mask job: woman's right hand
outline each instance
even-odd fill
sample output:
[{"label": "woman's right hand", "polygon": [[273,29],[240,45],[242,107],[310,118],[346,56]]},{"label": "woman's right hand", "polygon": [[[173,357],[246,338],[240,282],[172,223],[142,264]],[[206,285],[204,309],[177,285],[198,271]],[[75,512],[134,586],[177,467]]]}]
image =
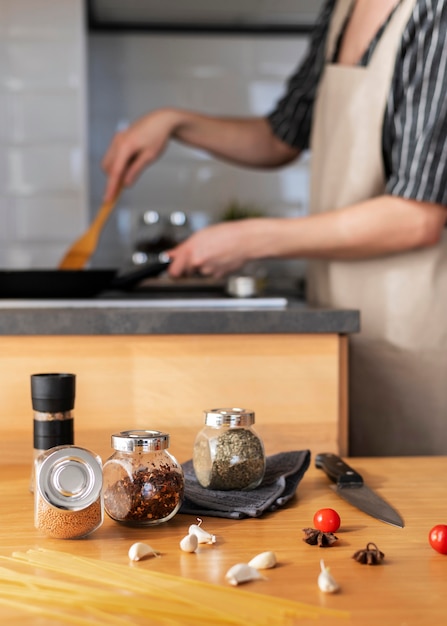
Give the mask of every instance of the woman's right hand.
[{"label": "woman's right hand", "polygon": [[126,186],[132,185],[145,167],[156,161],[163,153],[169,141],[175,130],[179,115],[174,109],[159,109],[144,116],[133,123],[127,129],[116,133],[102,160],[102,167],[107,176],[107,182],[104,197],[105,202],[110,201],[115,197],[121,185]]}]

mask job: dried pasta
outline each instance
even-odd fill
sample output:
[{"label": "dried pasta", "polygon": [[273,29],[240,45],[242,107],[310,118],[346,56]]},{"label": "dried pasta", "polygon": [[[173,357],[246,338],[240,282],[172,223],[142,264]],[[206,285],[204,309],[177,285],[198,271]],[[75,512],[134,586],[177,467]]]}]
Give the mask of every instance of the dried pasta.
[{"label": "dried pasta", "polygon": [[0,567],[0,605],[7,606],[43,617],[58,624],[72,624],[76,626],[128,626],[129,622],[133,624],[150,624],[154,626],[201,626],[244,626],[248,623],[254,626],[280,626],[297,623],[303,619],[317,619],[322,616],[349,617],[349,613],[234,589],[172,575],[106,562],[86,557],[78,557],[64,552],[40,549],[0,558],[6,567]]}]

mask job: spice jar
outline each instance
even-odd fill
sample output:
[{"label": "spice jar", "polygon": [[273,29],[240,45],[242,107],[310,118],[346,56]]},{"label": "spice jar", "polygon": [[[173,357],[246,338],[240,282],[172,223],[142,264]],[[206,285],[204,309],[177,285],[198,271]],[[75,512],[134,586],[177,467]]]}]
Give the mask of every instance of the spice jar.
[{"label": "spice jar", "polygon": [[[74,419],[72,414],[75,398],[75,375],[62,373],[42,373],[31,375],[31,392],[33,413],[33,434],[34,460],[43,452],[53,447],[61,445],[74,445]],[[34,490],[34,463],[33,461],[30,490]]]},{"label": "spice jar", "polygon": [[102,489],[102,470],[100,457],[83,448],[72,446],[57,446],[41,454],[35,461],[35,476],[34,503],[35,527],[48,536],[61,539],[75,539],[87,536],[99,527],[103,520]]},{"label": "spice jar", "polygon": [[193,456],[193,464],[197,480],[203,487],[216,490],[250,490],[256,488],[262,481],[265,470],[265,456],[263,442],[254,430],[255,415],[253,411],[240,408],[224,408],[205,411],[205,426],[198,434],[194,443]]},{"label": "spice jar", "polygon": [[104,507],[107,514],[116,521],[135,526],[153,525],[168,521],[177,513],[182,503],[184,491],[184,477],[182,467],[168,451],[170,438],[169,434],[152,430],[129,430],[112,435],[111,442],[115,451],[105,463],[103,468],[104,490]]}]

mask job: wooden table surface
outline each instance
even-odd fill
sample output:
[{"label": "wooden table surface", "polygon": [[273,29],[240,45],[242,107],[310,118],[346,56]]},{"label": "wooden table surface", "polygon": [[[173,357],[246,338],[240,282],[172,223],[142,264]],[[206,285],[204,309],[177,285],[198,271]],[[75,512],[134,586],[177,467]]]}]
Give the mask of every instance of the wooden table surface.
[{"label": "wooden table surface", "polygon": [[[9,556],[16,550],[23,551],[36,547],[67,552],[128,566],[128,548],[136,541],[144,541],[161,552],[162,556],[142,562],[138,566],[151,570],[204,581],[229,588],[224,575],[233,564],[247,561],[260,551],[271,550],[277,554],[278,566],[265,572],[267,579],[248,583],[234,588],[234,594],[241,590],[307,603],[315,606],[347,611],[347,616],[322,616],[314,623],[365,626],[396,626],[444,624],[447,620],[447,556],[440,555],[430,547],[427,537],[432,525],[447,522],[446,489],[447,457],[426,458],[357,458],[348,461],[362,474],[367,484],[392,503],[405,519],[405,529],[400,529],[380,522],[360,512],[339,498],[329,487],[330,481],[312,463],[299,486],[294,500],[287,507],[257,519],[234,520],[203,517],[203,527],[217,536],[215,545],[202,545],[194,555],[179,550],[179,542],[195,519],[191,516],[179,515],[167,523],[145,529],[124,527],[106,518],[103,525],[87,539],[75,541],[50,539],[42,536],[33,526],[33,498],[28,489],[31,466],[11,463],[0,465],[0,555]],[[302,528],[312,526],[313,513],[324,506],[338,510],[342,520],[337,542],[329,548],[308,545],[303,540]],[[41,626],[55,622],[0,605],[1,624]],[[352,558],[353,553],[372,541],[385,553],[385,561],[379,566],[361,565]],[[342,589],[336,594],[323,594],[316,585],[322,557]],[[268,454],[287,449],[286,438],[271,436],[266,447]],[[188,458],[188,438],[183,449],[179,446],[176,455],[181,462]]]}]

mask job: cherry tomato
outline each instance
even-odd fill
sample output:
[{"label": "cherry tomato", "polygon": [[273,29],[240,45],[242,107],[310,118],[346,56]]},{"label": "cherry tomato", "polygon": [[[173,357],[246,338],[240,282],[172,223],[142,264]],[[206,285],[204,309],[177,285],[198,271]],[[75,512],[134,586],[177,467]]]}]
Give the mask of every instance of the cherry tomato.
[{"label": "cherry tomato", "polygon": [[341,521],[339,514],[334,510],[330,508],[324,508],[317,511],[314,516],[313,520],[314,526],[317,530],[324,532],[335,532],[339,529]]},{"label": "cherry tomato", "polygon": [[442,554],[447,554],[447,525],[443,524],[438,524],[433,527],[429,533],[429,542],[432,548],[438,552]]}]

